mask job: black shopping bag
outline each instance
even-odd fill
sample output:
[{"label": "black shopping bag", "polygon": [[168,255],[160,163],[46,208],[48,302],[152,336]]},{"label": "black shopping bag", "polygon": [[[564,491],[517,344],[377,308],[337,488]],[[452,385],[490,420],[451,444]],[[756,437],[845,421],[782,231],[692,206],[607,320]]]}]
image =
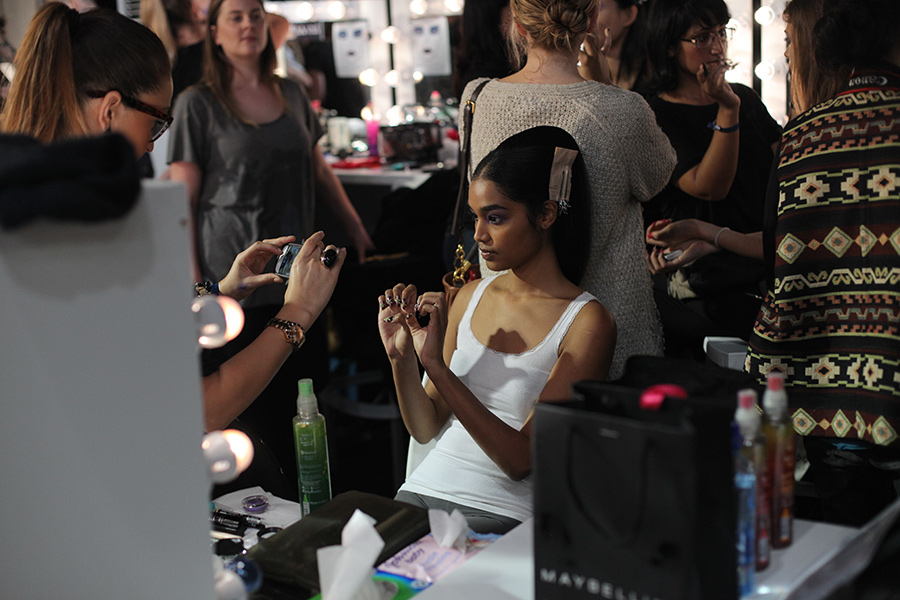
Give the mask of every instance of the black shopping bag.
[{"label": "black shopping bag", "polygon": [[[574,401],[537,405],[534,432],[535,529],[534,538],[536,599],[602,598],[637,600],[725,600],[738,598],[735,540],[736,518],[731,441],[731,423],[734,405],[731,375],[728,385],[710,388],[722,392],[718,398],[666,398],[658,410],[640,408],[642,390],[617,383],[581,382],[574,386]],[[719,370],[709,370],[714,378]]]}]

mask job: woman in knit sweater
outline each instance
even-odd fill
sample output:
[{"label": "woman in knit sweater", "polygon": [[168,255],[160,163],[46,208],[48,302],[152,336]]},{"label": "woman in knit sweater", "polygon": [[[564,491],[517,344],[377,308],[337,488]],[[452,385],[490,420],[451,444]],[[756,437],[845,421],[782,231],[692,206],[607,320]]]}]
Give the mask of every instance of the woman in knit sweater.
[{"label": "woman in knit sweater", "polygon": [[[645,101],[637,94],[580,77],[577,66],[578,49],[597,18],[598,0],[512,0],[510,4],[514,21],[511,35],[521,49],[520,70],[507,77],[489,81],[478,96],[472,124],[471,164],[477,164],[506,138],[526,129],[541,125],[560,127],[573,136],[583,153],[591,186],[592,238],[587,269],[580,286],[598,298],[614,315],[618,329],[618,342],[609,377],[619,377],[629,355],[659,355],[662,350],[662,336],[645,261],[641,205],[665,187],[675,162],[675,155]],[[468,85],[461,101],[467,101],[475,88],[484,80],[475,80]],[[482,274],[490,274],[490,268],[482,264]]]}]

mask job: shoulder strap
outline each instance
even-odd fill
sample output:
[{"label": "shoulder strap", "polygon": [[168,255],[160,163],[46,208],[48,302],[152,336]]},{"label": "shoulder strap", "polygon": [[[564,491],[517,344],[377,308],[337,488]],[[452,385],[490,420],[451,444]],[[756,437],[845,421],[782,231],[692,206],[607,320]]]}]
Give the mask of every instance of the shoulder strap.
[{"label": "shoulder strap", "polygon": [[460,186],[454,211],[451,232],[457,236],[461,225],[460,212],[466,202],[468,185],[472,120],[476,101],[481,91],[491,79],[486,79],[475,88],[470,98],[465,102],[462,119],[460,123],[460,137],[461,143],[458,164],[460,175]]}]

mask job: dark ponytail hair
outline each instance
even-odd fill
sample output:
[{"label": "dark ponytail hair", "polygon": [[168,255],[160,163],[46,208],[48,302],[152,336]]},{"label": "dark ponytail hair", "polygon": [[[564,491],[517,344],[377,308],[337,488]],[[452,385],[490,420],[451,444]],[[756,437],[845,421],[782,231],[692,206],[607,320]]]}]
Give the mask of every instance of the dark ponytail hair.
[{"label": "dark ponytail hair", "polygon": [[20,133],[48,142],[61,138],[88,134],[88,130],[80,105],[87,99],[87,92],[106,92],[114,90],[133,97],[158,90],[171,73],[169,59],[161,40],[149,29],[111,9],[94,9],[82,14],[58,2],[50,2],[38,10],[28,27],[16,57],[16,72],[0,123],[0,130],[10,133]]},{"label": "dark ponytail hair", "polygon": [[591,197],[585,164],[577,144],[570,134],[557,127],[542,126],[523,131],[507,139],[485,157],[474,171],[472,180],[481,179],[492,182],[508,199],[524,204],[531,222],[536,223],[546,201],[555,199],[549,197],[551,169],[556,147],[578,150],[579,154],[574,162],[568,212],[564,214],[560,211],[551,229],[551,237],[560,267],[565,277],[578,286],[586,269],[590,245],[590,225]]},{"label": "dark ponytail hair", "polygon": [[856,67],[865,62],[875,59],[881,59],[900,43],[900,0],[829,0],[825,4],[823,17],[815,27],[816,47],[816,59],[823,68],[836,70],[845,65]]}]

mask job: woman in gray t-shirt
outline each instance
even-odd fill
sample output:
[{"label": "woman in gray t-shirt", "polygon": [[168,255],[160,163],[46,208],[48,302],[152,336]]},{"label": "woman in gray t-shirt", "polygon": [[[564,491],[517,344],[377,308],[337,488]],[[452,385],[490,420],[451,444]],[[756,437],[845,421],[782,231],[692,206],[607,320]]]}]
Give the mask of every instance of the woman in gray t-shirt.
[{"label": "woman in gray t-shirt", "polygon": [[[288,234],[303,238],[314,232],[315,199],[320,196],[338,216],[360,254],[373,245],[349,199],[316,144],[323,131],[301,87],[274,74],[275,62],[274,47],[269,37],[263,5],[260,0],[214,0],[210,6],[206,40],[204,76],[199,85],[184,92],[176,104],[169,151],[170,178],[186,182],[195,216],[195,233],[202,278],[217,281],[226,274],[235,255],[258,239]],[[279,303],[281,298],[274,289],[253,299],[255,305]]]},{"label": "woman in gray t-shirt", "polygon": [[[261,0],[214,0],[210,5],[204,51],[204,76],[200,83],[177,98],[169,150],[170,178],[186,182],[193,213],[198,261],[203,279],[219,281],[227,272],[235,255],[255,241],[291,234],[301,239],[314,233],[315,201],[320,200],[335,212],[361,257],[373,246],[360,218],[316,144],[322,131],[303,89],[274,75],[276,53],[271,41]],[[322,383],[328,374],[326,334],[321,326],[311,331],[303,348],[291,355],[266,388],[240,416],[241,423],[253,429],[273,452],[286,473],[295,460],[290,422],[295,412],[296,380],[309,376]],[[282,304],[283,290],[268,285],[244,301],[246,322],[242,335],[204,362],[216,365],[221,363],[278,323],[273,320]]]}]

